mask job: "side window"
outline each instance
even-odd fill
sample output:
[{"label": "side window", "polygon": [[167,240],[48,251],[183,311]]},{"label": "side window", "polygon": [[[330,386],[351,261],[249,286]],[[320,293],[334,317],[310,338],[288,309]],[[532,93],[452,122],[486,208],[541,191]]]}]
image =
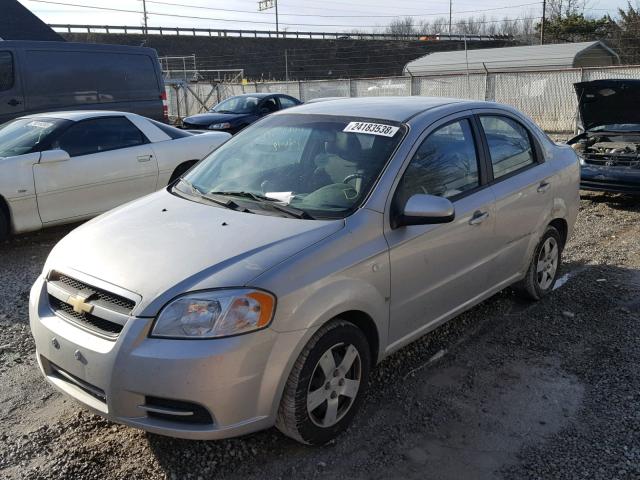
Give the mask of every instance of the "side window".
[{"label": "side window", "polygon": [[447,198],[453,197],[480,185],[478,166],[478,160],[473,133],[468,119],[463,119],[446,125],[431,133],[422,143],[412,159],[398,187],[398,199],[402,205],[414,194],[428,194],[440,196]]},{"label": "side window", "polygon": [[534,152],[528,131],[519,123],[509,118],[500,116],[481,116],[480,119],[487,141],[493,167],[494,177],[496,179],[527,166],[536,163]]},{"label": "side window", "polygon": [[53,149],[59,148],[68,152],[71,157],[136,146],[148,142],[145,136],[127,119],[123,117],[107,117],[93,119],[79,122],[71,126],[51,145]]},{"label": "side window", "polygon": [[263,101],[260,106],[260,109],[266,109],[270,112],[274,112],[278,110],[278,106],[275,98],[271,97]]},{"label": "side window", "polygon": [[281,107],[281,109],[284,109],[292,107],[298,105],[294,100],[288,97],[282,96],[279,99]]},{"label": "side window", "polygon": [[0,91],[4,91],[8,90],[12,88],[14,84],[14,73],[13,56],[10,52],[4,51],[0,51]]}]

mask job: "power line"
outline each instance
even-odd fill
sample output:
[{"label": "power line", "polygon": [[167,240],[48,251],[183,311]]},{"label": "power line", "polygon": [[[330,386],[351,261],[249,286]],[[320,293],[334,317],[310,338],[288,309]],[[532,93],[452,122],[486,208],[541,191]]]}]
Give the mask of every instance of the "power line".
[{"label": "power line", "polygon": [[[243,23],[267,25],[273,23],[268,21],[256,21],[229,19],[210,17],[192,16],[188,15],[153,12],[148,11],[147,14],[174,18],[180,18],[204,20],[210,20],[222,22]],[[50,4],[64,6],[71,6],[96,10],[122,12],[125,13],[134,13],[138,15],[143,13],[137,10],[121,9],[110,7],[103,7],[92,5],[85,5],[73,3],[67,3],[50,0],[25,0],[32,2]],[[295,26],[330,27],[373,28],[378,28],[382,25],[362,25],[340,24],[319,24],[297,23],[282,23],[282,25]],[[515,21],[536,20],[542,17],[522,17],[509,20],[515,22]],[[504,20],[491,20],[475,21],[474,23],[479,24],[498,23]],[[411,27],[416,26],[416,24],[406,25]],[[459,23],[452,25],[461,25]]]},{"label": "power line", "polygon": [[[258,12],[247,10],[242,10],[219,8],[195,5],[152,0],[146,0],[146,3],[169,6],[177,6],[196,9],[240,13],[264,14],[268,12]],[[406,16],[402,14],[388,15],[368,15],[364,14],[358,15],[334,15],[312,14],[280,13],[279,16],[309,17],[332,18],[393,18]],[[527,6],[540,5],[541,1],[516,5],[463,11],[457,11],[456,14],[470,13],[474,13],[499,10],[518,8]],[[439,13],[429,13],[409,15],[413,17],[432,16],[441,16],[448,15],[450,12],[443,12]]]}]

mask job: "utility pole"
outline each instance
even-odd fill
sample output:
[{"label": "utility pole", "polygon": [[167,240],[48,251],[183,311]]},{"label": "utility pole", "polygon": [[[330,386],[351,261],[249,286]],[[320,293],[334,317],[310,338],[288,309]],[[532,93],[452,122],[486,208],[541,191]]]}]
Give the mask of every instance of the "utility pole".
[{"label": "utility pole", "polygon": [[[452,34],[452,0],[450,0],[449,19],[449,36],[453,35]],[[451,40],[451,38],[448,39]]]},{"label": "utility pole", "polygon": [[263,11],[268,9],[275,8],[276,31],[276,37],[279,37],[279,29],[278,8],[278,4],[277,0],[258,0],[258,10]]},{"label": "utility pole", "polygon": [[285,64],[285,76],[286,82],[289,82],[288,62],[288,53],[286,48],[284,52]]},{"label": "utility pole", "polygon": [[142,0],[143,6],[143,16],[144,30],[144,34],[147,34],[148,32],[148,18],[146,6],[146,0]]},{"label": "utility pole", "polygon": [[541,23],[540,44],[544,46],[545,37],[545,33],[546,13],[546,0],[543,0],[542,5],[542,18]]}]

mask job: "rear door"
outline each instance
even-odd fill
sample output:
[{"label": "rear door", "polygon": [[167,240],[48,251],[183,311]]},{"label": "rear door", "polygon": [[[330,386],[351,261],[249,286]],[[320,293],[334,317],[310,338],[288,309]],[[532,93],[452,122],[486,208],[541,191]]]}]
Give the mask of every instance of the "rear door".
[{"label": "rear door", "polygon": [[3,49],[0,42],[0,124],[19,116],[24,112],[24,98],[20,80],[16,52],[8,49]]},{"label": "rear door", "polygon": [[157,183],[158,171],[157,163],[147,139],[142,132],[124,116],[96,118],[75,123],[52,144],[52,148],[65,150],[71,155],[70,160],[56,163],[40,163],[34,166],[34,176],[39,211],[43,223],[47,223],[87,218],[154,191]]},{"label": "rear door", "polygon": [[500,282],[507,282],[516,278],[528,263],[528,253],[533,235],[541,229],[543,223],[547,221],[553,206],[552,170],[549,163],[545,163],[541,149],[534,136],[521,120],[506,113],[485,112],[477,114],[485,142],[485,146],[491,167],[490,172],[491,189],[496,199],[496,244],[501,247],[495,263],[495,274]]}]

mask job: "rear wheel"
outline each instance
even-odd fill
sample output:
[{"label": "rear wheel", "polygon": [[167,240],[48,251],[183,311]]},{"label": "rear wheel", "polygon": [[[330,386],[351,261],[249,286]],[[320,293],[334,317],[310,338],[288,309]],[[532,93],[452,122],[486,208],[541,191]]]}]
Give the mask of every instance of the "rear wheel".
[{"label": "rear wheel", "polygon": [[286,435],[300,442],[313,445],[322,445],[335,437],[347,428],[359,407],[367,387],[371,360],[369,345],[363,332],[350,322],[336,320],[320,328],[306,346],[297,360],[288,379],[280,406],[276,423],[277,428]]},{"label": "rear wheel", "polygon": [[533,300],[538,300],[552,290],[555,284],[561,263],[562,245],[561,235],[555,227],[548,226],[535,250],[531,263],[523,280],[517,284],[517,289],[526,297]]}]

